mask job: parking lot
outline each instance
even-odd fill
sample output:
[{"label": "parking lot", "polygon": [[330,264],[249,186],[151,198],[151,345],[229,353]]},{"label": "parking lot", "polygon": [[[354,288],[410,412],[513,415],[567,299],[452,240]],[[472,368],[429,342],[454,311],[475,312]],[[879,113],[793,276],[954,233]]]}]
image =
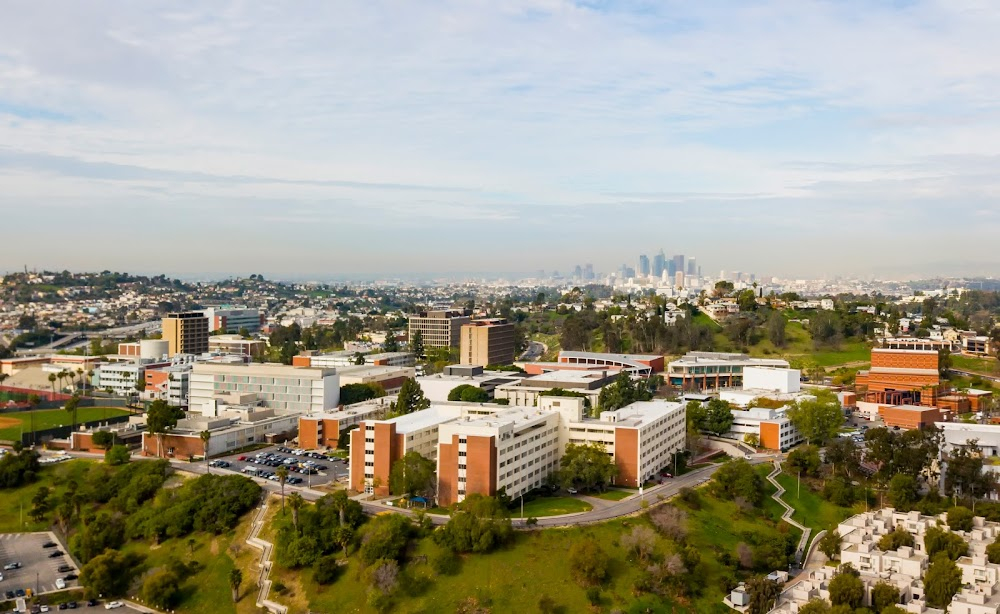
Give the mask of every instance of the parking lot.
[{"label": "parking lot", "polygon": [[[0,569],[3,576],[0,586],[4,599],[11,599],[21,596],[29,590],[36,595],[60,590],[56,584],[57,579],[70,576],[70,580],[65,580],[65,588],[76,588],[80,585],[75,578],[79,573],[72,560],[63,553],[64,549],[51,533],[35,533],[13,534],[0,534],[0,563],[4,567],[19,563],[20,567],[12,569]],[[56,543],[51,547],[43,547],[47,543]]]},{"label": "parking lot", "polygon": [[[293,454],[290,448],[283,446],[271,446],[259,450],[217,458],[215,462],[222,460],[230,464],[229,467],[215,467],[215,471],[226,470],[248,475],[248,471],[256,471],[261,478],[276,472],[279,464],[283,464],[289,468],[288,484],[302,487],[323,485],[340,480],[346,480],[349,472],[347,463],[340,459],[320,454],[321,458],[316,458],[301,454]],[[315,467],[313,474],[305,471],[310,467]],[[272,455],[269,460],[266,455]]]}]

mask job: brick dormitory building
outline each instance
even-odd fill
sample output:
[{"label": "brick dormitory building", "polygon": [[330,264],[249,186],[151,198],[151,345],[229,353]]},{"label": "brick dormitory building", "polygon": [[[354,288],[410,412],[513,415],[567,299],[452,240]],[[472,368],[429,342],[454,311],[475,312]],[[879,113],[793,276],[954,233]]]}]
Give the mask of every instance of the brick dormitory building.
[{"label": "brick dormitory building", "polygon": [[410,451],[416,451],[437,463],[437,489],[439,505],[448,505],[461,501],[470,494],[495,495],[501,488],[513,498],[543,485],[546,477],[558,469],[560,460],[568,444],[601,443],[618,468],[617,485],[636,487],[670,464],[673,452],[683,450],[686,438],[685,410],[683,404],[659,400],[634,403],[618,410],[601,412],[598,418],[585,418],[583,398],[541,396],[536,407],[505,407],[492,404],[436,403],[427,409],[388,420],[365,420],[351,434],[350,487],[381,496],[388,495],[389,474],[393,463]]}]

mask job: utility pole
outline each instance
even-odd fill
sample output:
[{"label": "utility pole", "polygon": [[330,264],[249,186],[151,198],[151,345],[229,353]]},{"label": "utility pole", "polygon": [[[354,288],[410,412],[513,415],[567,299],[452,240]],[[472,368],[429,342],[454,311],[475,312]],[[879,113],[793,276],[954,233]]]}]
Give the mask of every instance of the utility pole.
[{"label": "utility pole", "polygon": [[800,498],[801,488],[801,468],[798,473],[797,490],[797,499]]}]

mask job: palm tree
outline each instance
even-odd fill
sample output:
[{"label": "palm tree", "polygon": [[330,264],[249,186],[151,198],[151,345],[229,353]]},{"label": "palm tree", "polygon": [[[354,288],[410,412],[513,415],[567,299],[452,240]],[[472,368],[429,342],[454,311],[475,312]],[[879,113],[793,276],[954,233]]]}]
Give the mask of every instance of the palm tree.
[{"label": "palm tree", "polygon": [[285,501],[284,488],[288,475],[288,468],[283,464],[277,468],[276,472],[279,482],[281,486],[282,502],[282,514],[284,514],[284,505]]},{"label": "palm tree", "polygon": [[74,394],[70,399],[65,402],[64,409],[70,414],[72,423],[72,430],[75,430],[77,417],[77,412],[80,400],[78,395]]},{"label": "palm tree", "polygon": [[242,571],[237,568],[232,570],[229,575],[229,582],[232,592],[232,596],[234,603],[238,601],[239,595],[239,589],[243,579]]},{"label": "palm tree", "polygon": [[57,378],[56,374],[51,372],[48,376],[52,390],[53,396],[55,393],[55,382]]},{"label": "palm tree", "polygon": [[203,444],[204,455],[206,464],[206,472],[210,474],[210,467],[208,463],[209,455],[209,442],[211,438],[211,434],[209,430],[204,430],[200,432],[199,436]]},{"label": "palm tree", "polygon": [[82,384],[83,382],[84,370],[82,367],[77,369],[76,374],[77,372],[77,379],[79,380],[78,385]]},{"label": "palm tree", "polygon": [[293,492],[288,497],[288,503],[289,507],[292,511],[293,528],[298,531],[299,510],[304,506],[304,498],[297,492]]}]

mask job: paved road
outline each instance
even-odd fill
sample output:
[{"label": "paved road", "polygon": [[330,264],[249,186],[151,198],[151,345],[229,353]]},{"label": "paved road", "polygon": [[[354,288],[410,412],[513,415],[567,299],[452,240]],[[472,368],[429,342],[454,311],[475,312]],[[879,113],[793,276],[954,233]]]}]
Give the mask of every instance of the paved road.
[{"label": "paved road", "polygon": [[951,368],[947,371],[963,375],[973,377],[978,377],[996,382],[1000,382],[1000,377],[980,372]]},{"label": "paved road", "polygon": [[530,341],[527,348],[517,360],[527,362],[537,361],[547,350],[546,344],[534,341]]}]

